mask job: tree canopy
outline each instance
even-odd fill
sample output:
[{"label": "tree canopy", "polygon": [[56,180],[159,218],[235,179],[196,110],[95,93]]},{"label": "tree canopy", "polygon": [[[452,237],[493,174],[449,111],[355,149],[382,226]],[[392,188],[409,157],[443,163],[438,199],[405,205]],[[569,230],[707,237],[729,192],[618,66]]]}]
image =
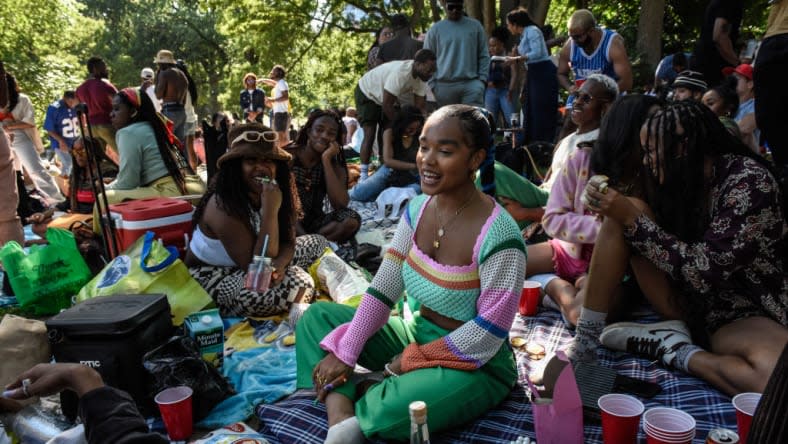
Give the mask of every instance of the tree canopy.
[{"label": "tree canopy", "polygon": [[[31,96],[42,120],[45,107],[65,90],[75,88],[87,75],[84,63],[90,55],[101,55],[108,63],[112,82],[119,87],[138,85],[140,69],[150,65],[158,49],[169,49],[186,62],[200,90],[198,109],[202,117],[221,109],[237,112],[241,79],[247,71],[264,78],[276,63],[285,66],[295,116],[301,116],[314,107],[344,107],[353,103],[352,93],[358,79],[364,72],[367,52],[374,41],[374,34],[394,13],[402,13],[411,18],[415,35],[425,31],[442,15],[438,0],[120,0],[14,0],[0,9],[0,57],[19,80],[20,87]],[[680,0],[633,0],[625,2],[610,0],[465,0],[468,13],[483,22],[488,32],[516,5],[527,6],[538,22],[551,23],[558,34],[564,33],[568,17],[578,6],[592,9],[600,23],[617,30],[624,36],[630,56],[639,66],[645,79],[653,72],[654,61],[662,55],[680,50],[691,50],[698,34],[706,2],[688,2]],[[743,31],[759,37],[765,23],[768,0],[747,1]],[[639,20],[645,1],[663,17],[659,28]],[[642,47],[658,48],[657,54]]]}]

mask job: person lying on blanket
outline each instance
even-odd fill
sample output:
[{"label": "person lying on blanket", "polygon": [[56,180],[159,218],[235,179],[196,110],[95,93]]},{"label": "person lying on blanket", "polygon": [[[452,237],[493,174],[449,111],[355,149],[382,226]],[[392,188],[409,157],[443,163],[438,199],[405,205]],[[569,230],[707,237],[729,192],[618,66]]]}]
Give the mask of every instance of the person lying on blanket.
[{"label": "person lying on blanket", "polygon": [[[185,260],[191,274],[215,301],[223,316],[267,316],[290,311],[290,321],[294,323],[314,296],[314,281],[305,269],[319,257],[328,245],[327,239],[319,235],[295,236],[295,223],[301,210],[293,176],[289,167],[290,155],[275,145],[278,135],[269,128],[257,123],[237,125],[229,132],[230,150],[218,159],[218,172],[196,209],[193,218],[195,228]],[[269,289],[261,293],[245,288],[247,270],[255,255],[260,255],[265,243],[267,249],[262,255],[271,258],[274,269]]]},{"label": "person lying on blanket", "polygon": [[[312,304],[297,327],[297,388],[315,388],[319,400],[326,403],[329,428],[326,443],[358,443],[369,437],[400,441],[409,439],[408,403],[417,400],[425,401],[430,410],[430,429],[437,432],[471,421],[502,401],[511,391],[517,378],[514,356],[506,341],[516,312],[525,269],[525,252],[521,234],[514,220],[495,200],[474,188],[474,174],[485,158],[491,130],[483,113],[468,105],[452,105],[441,108],[429,117],[420,136],[420,146],[416,161],[424,194],[413,199],[399,223],[395,237],[358,309],[331,303]],[[411,321],[389,315],[404,291],[422,305]],[[383,374],[382,381],[369,386],[352,373],[356,364]]]},{"label": "person lying on blanket", "polygon": [[[729,134],[709,108],[692,101],[677,102],[651,116],[640,132],[647,186],[646,201],[628,196],[602,181],[590,181],[585,190],[590,209],[604,218],[597,237],[576,335],[566,353],[574,361],[594,360],[599,342],[611,348],[642,354],[701,378],[730,395],[746,391],[762,392],[788,339],[788,279],[784,266],[784,254],[778,250],[785,228],[779,187],[766,161]],[[610,301],[628,265],[642,290],[657,311],[670,321],[653,324],[621,323],[604,327]]]}]

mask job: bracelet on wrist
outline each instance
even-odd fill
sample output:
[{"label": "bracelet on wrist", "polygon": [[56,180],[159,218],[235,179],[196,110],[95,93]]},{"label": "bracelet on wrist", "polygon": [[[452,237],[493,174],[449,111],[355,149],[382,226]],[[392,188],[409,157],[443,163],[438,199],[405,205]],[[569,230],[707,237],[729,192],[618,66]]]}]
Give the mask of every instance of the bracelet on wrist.
[{"label": "bracelet on wrist", "polygon": [[401,376],[400,375],[391,370],[390,365],[392,363],[387,363],[384,365],[384,369],[386,373],[387,372],[389,376],[397,377]]}]

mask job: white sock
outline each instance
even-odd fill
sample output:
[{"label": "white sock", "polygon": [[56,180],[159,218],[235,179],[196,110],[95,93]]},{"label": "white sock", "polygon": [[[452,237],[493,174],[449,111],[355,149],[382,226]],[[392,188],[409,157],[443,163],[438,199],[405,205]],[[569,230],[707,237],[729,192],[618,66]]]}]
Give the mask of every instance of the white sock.
[{"label": "white sock", "polygon": [[324,444],[363,444],[366,439],[361,430],[358,420],[356,416],[352,416],[330,427],[329,428]]},{"label": "white sock", "polygon": [[369,164],[361,164],[360,167],[360,173],[359,182],[363,181],[368,178]]},{"label": "white sock", "polygon": [[676,356],[672,361],[672,365],[676,368],[686,373],[690,373],[689,370],[689,362],[692,356],[696,353],[703,350],[699,346],[692,344],[683,344],[676,351]]},{"label": "white sock", "polygon": [[587,362],[591,362],[596,361],[596,351],[600,344],[600,336],[605,326],[606,322],[607,313],[603,312],[599,312],[582,307],[576,328],[576,334],[572,342],[566,352],[568,358],[574,362],[580,361]]}]

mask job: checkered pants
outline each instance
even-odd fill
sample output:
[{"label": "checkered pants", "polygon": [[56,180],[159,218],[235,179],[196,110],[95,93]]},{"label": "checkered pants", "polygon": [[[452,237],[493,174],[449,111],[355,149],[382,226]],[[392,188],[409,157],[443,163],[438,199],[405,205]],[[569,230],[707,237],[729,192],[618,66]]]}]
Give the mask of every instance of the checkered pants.
[{"label": "checkered pants", "polygon": [[321,256],[328,244],[326,239],[319,235],[305,235],[296,237],[294,257],[290,265],[285,269],[283,281],[262,293],[245,289],[246,271],[236,267],[204,266],[193,267],[189,269],[191,275],[205,289],[215,302],[222,316],[255,317],[268,316],[286,312],[300,293],[304,292],[303,303],[311,302],[315,293],[314,279],[305,270]]}]

